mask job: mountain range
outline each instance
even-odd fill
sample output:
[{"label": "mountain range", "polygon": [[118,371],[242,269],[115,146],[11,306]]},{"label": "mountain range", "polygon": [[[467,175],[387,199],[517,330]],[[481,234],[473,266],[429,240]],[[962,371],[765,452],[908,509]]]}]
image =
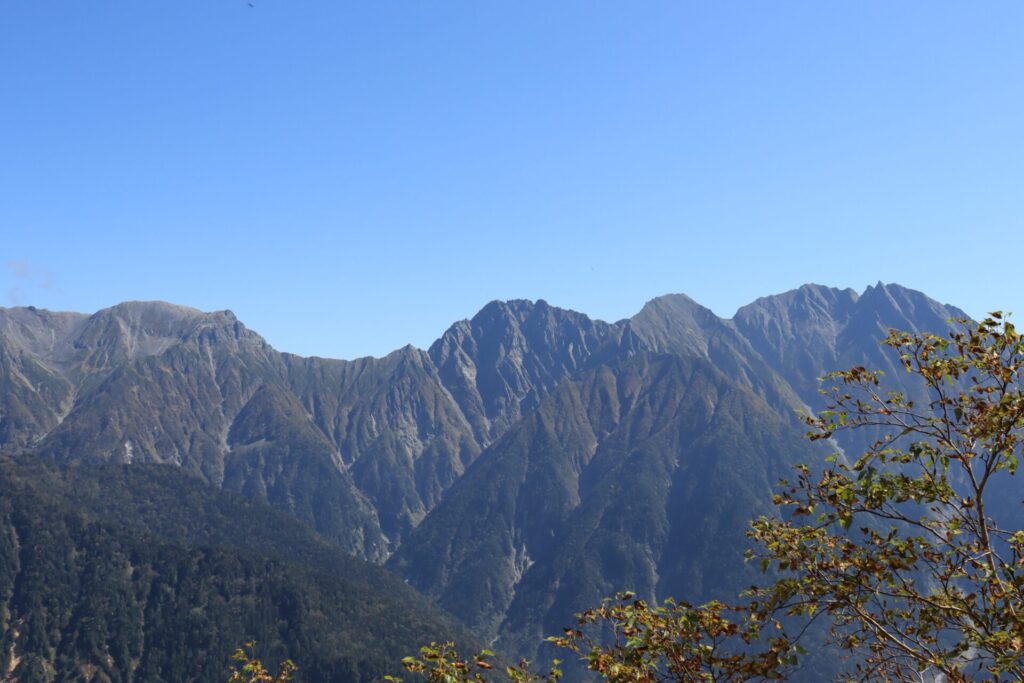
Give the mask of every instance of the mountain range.
[{"label": "mountain range", "polygon": [[[491,302],[470,319],[456,322],[426,350],[407,346],[379,359],[336,360],[279,353],[227,311],[208,313],[164,303],[129,302],[90,315],[25,308],[0,309],[0,453],[78,468],[169,465],[190,475],[212,492],[226,491],[293,516],[342,553],[385,566],[506,654],[538,657],[540,639],[571,623],[573,614],[624,588],[652,598],[679,597],[698,602],[747,586],[755,575],[742,560],[748,519],[771,512],[772,486],[797,463],[818,460],[828,447],[805,442],[797,411],[823,408],[817,378],[831,370],[862,364],[886,370],[892,386],[918,396],[922,392],[878,345],[890,328],[941,333],[965,313],[903,286],[877,284],[862,293],[814,285],[756,300],[725,320],[684,295],[659,296],[628,319],[609,324],[538,301]],[[849,435],[834,444],[850,452],[863,449],[871,435]]]}]

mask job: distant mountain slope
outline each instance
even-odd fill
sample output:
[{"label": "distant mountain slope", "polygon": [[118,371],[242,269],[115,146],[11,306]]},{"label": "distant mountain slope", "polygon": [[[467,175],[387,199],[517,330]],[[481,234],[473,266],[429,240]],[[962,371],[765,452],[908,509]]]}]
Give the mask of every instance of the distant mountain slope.
[{"label": "distant mountain slope", "polygon": [[[907,373],[894,356],[880,344],[891,329],[915,332],[947,333],[952,327],[950,321],[968,318],[967,314],[955,307],[938,303],[921,293],[895,284],[869,286],[860,297],[853,291],[810,285],[779,295],[762,298],[739,310],[734,319],[736,326],[762,358],[789,384],[805,405],[816,411],[825,408],[826,399],[819,392],[819,378],[829,372],[859,365],[884,372],[883,382],[886,389],[902,390],[917,402],[926,400],[923,383]],[[838,443],[851,453],[862,453],[878,435],[875,431],[862,430],[838,435]]]},{"label": "distant mountain slope", "polygon": [[815,285],[808,285],[780,295],[765,297],[739,309],[734,319],[737,328],[765,360],[790,383],[801,396],[814,397],[818,384],[818,378],[826,372],[859,364],[887,371],[896,377],[904,372],[884,350],[879,343],[891,329],[919,332],[923,331],[944,332],[952,319],[968,317],[963,311],[931,300],[921,293],[898,286],[880,284],[868,287],[860,297],[852,290],[841,290]]},{"label": "distant mountain slope", "polygon": [[480,633],[518,653],[528,653],[544,636],[572,622],[573,614],[626,587],[648,596],[684,594],[701,600],[750,581],[742,559],[748,520],[770,510],[772,485],[796,463],[814,458],[815,451],[764,401],[702,359],[643,354],[595,369],[564,384],[488,449],[392,558],[389,565]]},{"label": "distant mountain slope", "polygon": [[682,294],[658,297],[628,320],[611,325],[537,301],[491,302],[471,319],[457,322],[426,351],[407,347],[385,357],[342,361],[280,354],[227,311],[210,313],[159,302],[128,302],[89,316],[25,308],[0,309],[0,451],[28,449],[51,459],[175,464],[212,483],[265,500],[299,517],[352,553],[380,561],[399,546],[481,453],[533,410],[563,382],[593,368],[645,352],[703,359],[780,411],[820,406],[816,378],[830,369],[856,364],[882,365],[896,379],[900,375],[877,346],[887,327],[942,330],[947,319],[963,313],[896,285],[869,287],[863,295],[811,285],[743,307],[733,320],[722,319]]},{"label": "distant mountain slope", "polygon": [[447,390],[452,394],[470,423],[480,445],[487,445],[533,408],[564,379],[586,367],[619,332],[616,326],[593,320],[582,314],[553,307],[542,300],[535,303],[518,300],[506,302],[490,302],[473,319],[458,322],[431,346],[429,353]]},{"label": "distant mountain slope", "polygon": [[436,638],[473,639],[403,583],[380,568],[349,557],[283,514],[214,489],[167,466],[113,466],[60,468],[35,461],[0,459],[0,668],[6,680],[178,681],[224,680],[229,654],[241,643],[255,638],[260,654],[271,661],[292,657],[299,663],[302,681],[378,681],[384,673],[400,673],[399,657]]},{"label": "distant mountain slope", "polygon": [[636,315],[624,322],[623,347],[628,350],[671,354],[707,360],[740,384],[776,405],[793,407],[801,404],[799,398],[735,325],[733,321],[720,318],[685,295],[677,294],[659,297],[648,302]]},{"label": "distant mountain slope", "polygon": [[29,448],[49,459],[176,464],[214,484],[261,498],[294,514],[356,555],[382,560],[428,512],[480,451],[583,363],[614,328],[542,303],[491,304],[472,320],[456,324],[427,352],[407,347],[385,357],[342,361],[280,354],[228,312],[209,313],[158,302],[130,302],[86,316],[22,309],[0,309],[0,407],[0,448],[7,451]]},{"label": "distant mountain slope", "polygon": [[[773,486],[799,462],[817,462],[825,452],[806,443],[796,410],[823,406],[817,378],[831,370],[862,364],[884,367],[894,388],[921,391],[878,345],[889,328],[946,332],[950,319],[965,315],[902,287],[878,285],[859,298],[852,292],[813,286],[761,300],[726,321],[682,295],[659,297],[605,336],[605,345],[578,371],[488,448],[390,559],[390,566],[508,652],[534,657],[542,635],[559,632],[577,612],[618,590],[629,589],[654,599],[673,595],[696,601],[734,594],[755,578],[741,560],[748,520],[769,511]],[[842,435],[840,444],[850,450],[864,447],[865,435]]]},{"label": "distant mountain slope", "polygon": [[445,389],[428,355],[422,351],[408,346],[381,358],[366,358],[348,362],[283,355],[284,385],[293,393],[337,453],[342,467],[376,509],[382,529],[393,547],[437,502],[443,493],[481,450],[470,426],[456,402]]},{"label": "distant mountain slope", "polygon": [[74,385],[51,365],[67,353],[66,342],[87,319],[86,315],[70,313],[57,313],[31,308],[0,309],[0,448],[29,446],[56,426],[71,407],[74,397]]}]

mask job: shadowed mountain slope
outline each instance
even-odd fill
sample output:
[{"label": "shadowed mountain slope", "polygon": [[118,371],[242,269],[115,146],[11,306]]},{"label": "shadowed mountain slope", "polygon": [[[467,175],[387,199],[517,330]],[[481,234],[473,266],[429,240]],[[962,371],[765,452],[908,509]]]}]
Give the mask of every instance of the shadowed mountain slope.
[{"label": "shadowed mountain slope", "polygon": [[537,409],[490,446],[391,560],[393,568],[476,630],[516,653],[529,653],[544,632],[551,633],[572,622],[573,614],[626,587],[651,596],[685,595],[703,599],[750,581],[742,560],[748,519],[770,510],[772,485],[791,465],[815,457],[812,448],[767,403],[704,360],[665,355],[640,354],[626,360],[601,366],[559,386]]},{"label": "shadowed mountain slope", "polygon": [[852,290],[841,290],[810,284],[780,295],[765,297],[739,309],[734,319],[736,326],[757,352],[807,400],[816,394],[819,377],[826,372],[859,364],[883,370],[894,377],[903,373],[890,354],[886,354],[879,343],[891,329],[915,332],[928,331],[940,333],[948,329],[950,320],[968,317],[963,311],[931,300],[921,293],[898,286],[880,284],[868,287],[860,297]]}]

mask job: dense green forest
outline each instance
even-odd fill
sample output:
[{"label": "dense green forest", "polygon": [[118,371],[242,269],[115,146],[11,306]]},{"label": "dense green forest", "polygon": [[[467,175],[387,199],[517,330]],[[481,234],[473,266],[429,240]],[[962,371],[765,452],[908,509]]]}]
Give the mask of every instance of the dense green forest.
[{"label": "dense green forest", "polygon": [[174,468],[161,466],[56,467],[34,460],[0,459],[0,599],[2,622],[0,670],[19,681],[211,681],[225,679],[231,653],[243,642],[256,640],[258,653],[270,661],[290,657],[301,663],[301,680],[371,681],[398,670],[398,653],[414,651],[429,639],[468,635],[402,582],[376,566],[346,556],[295,521],[271,509],[213,489]]}]

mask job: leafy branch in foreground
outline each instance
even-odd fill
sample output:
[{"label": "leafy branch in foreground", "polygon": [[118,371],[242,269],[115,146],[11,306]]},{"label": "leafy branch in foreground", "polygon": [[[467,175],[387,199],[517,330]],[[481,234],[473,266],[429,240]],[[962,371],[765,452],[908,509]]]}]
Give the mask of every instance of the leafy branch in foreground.
[{"label": "leafy branch in foreground", "polygon": [[291,680],[297,668],[291,660],[287,660],[280,665],[279,673],[275,676],[270,673],[255,655],[255,641],[249,641],[241,648],[237,649],[231,658],[239,664],[232,666],[228,683],[286,683]]},{"label": "leafy branch in foreground", "polygon": [[882,436],[851,466],[838,460],[818,476],[801,467],[798,481],[775,500],[793,514],[786,520],[762,518],[754,522],[752,534],[761,547],[762,562],[783,572],[783,578],[754,594],[763,601],[760,610],[810,616],[820,609],[829,616],[837,644],[867,655],[854,673],[856,680],[920,680],[921,673],[942,674],[949,680],[1024,680],[1024,532],[1010,523],[1020,523],[1020,507],[995,519],[993,487],[1007,487],[1018,466],[1024,417],[1020,372],[1024,365],[1024,342],[1011,323],[997,313],[977,324],[967,324],[947,337],[893,332],[882,342],[897,353],[905,369],[925,382],[930,402],[920,407],[901,393],[883,391],[879,374],[859,368],[832,374],[831,409],[810,420],[812,439],[827,439],[838,431],[868,427],[882,429]]},{"label": "leafy branch in foreground", "polygon": [[[808,420],[811,440],[828,439],[844,429],[876,429],[882,436],[852,465],[837,454],[823,468],[799,467],[795,483],[785,483],[774,501],[784,515],[754,520],[750,533],[758,548],[749,555],[775,578],[766,586],[752,588],[732,606],[714,602],[699,607],[669,601],[655,608],[627,593],[579,616],[578,627],[548,640],[581,656],[591,670],[614,682],[783,680],[793,674],[803,652],[798,642],[810,622],[826,617],[834,646],[852,653],[851,681],[915,681],[1024,680],[1024,535],[1020,502],[1001,500],[992,490],[1001,487],[1005,498],[1019,463],[1024,424],[1024,399],[1020,384],[1024,358],[1024,342],[1012,324],[996,313],[978,324],[962,320],[948,337],[892,331],[882,343],[898,355],[905,370],[925,383],[928,402],[918,406],[903,393],[884,390],[880,374],[858,367],[830,375],[830,409]],[[405,667],[439,683],[483,682],[489,678],[488,652],[464,663],[451,644],[426,648],[419,658],[406,658]],[[530,673],[525,662],[507,672],[516,682],[558,681],[558,669],[543,677]]]},{"label": "leafy branch in foreground", "polygon": [[[432,683],[485,683],[491,679],[495,671],[495,664],[491,663],[495,655],[491,650],[483,650],[469,661],[461,656],[452,641],[440,644],[434,643],[420,648],[419,657],[405,657],[402,661],[404,668],[410,672],[420,674]],[[505,667],[504,673],[512,683],[556,683],[562,678],[562,671],[558,668],[560,661],[556,659],[547,675],[543,676],[530,672],[528,661],[524,660],[515,665]],[[384,679],[390,683],[401,683],[401,678],[386,675]]]},{"label": "leafy branch in foreground", "polygon": [[[746,606],[728,606],[716,601],[697,607],[670,599],[655,607],[629,593],[621,593],[613,599],[605,600],[600,607],[579,614],[578,628],[566,630],[564,636],[547,639],[557,646],[571,650],[582,655],[589,669],[614,682],[639,681],[739,681],[780,679],[791,666],[795,665],[801,648],[782,636],[761,636],[761,624]],[[587,632],[594,625],[611,627],[611,643]],[[755,641],[766,645],[755,654],[750,647]],[[770,626],[781,633],[781,624],[773,621]]]}]

